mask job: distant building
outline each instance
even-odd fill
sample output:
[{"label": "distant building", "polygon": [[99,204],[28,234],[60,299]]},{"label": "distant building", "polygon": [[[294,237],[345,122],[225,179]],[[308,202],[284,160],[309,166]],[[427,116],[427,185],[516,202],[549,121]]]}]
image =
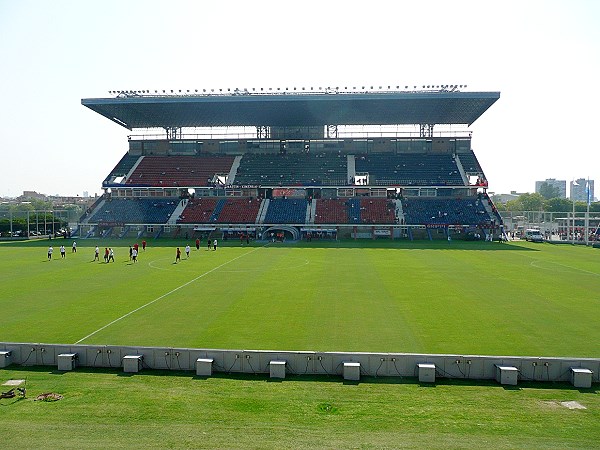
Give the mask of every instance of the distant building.
[{"label": "distant building", "polygon": [[21,202],[34,200],[38,200],[50,202],[54,208],[63,207],[70,205],[76,205],[89,206],[94,202],[97,197],[97,194],[93,197],[85,196],[87,197],[73,196],[49,195],[42,194],[35,191],[23,191],[23,195],[16,198],[16,202]]},{"label": "distant building", "polygon": [[17,197],[17,200],[23,201],[32,199],[41,200],[45,201],[47,198],[47,196],[43,194],[38,193],[35,191],[23,191],[23,193],[21,196]]},{"label": "distant building", "polygon": [[489,193],[495,203],[500,203],[505,204],[509,201],[518,199],[521,194],[522,196],[522,193],[518,193],[512,190],[510,194],[501,194]]},{"label": "distant building", "polygon": [[545,184],[549,185],[557,190],[557,198],[567,198],[566,191],[566,180],[558,180],[551,178],[543,181],[535,181],[535,193],[541,193],[540,188]]},{"label": "distant building", "polygon": [[570,199],[576,201],[587,202],[588,197],[587,190],[587,185],[589,181],[590,199],[592,201],[594,201],[594,180],[589,180],[581,178],[574,181],[570,182]]}]

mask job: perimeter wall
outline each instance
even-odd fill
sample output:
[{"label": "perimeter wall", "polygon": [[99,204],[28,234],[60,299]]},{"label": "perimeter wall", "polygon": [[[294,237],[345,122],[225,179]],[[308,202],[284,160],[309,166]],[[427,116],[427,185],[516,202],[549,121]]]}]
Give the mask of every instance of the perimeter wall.
[{"label": "perimeter wall", "polygon": [[391,377],[418,377],[417,365],[424,363],[436,364],[436,376],[445,378],[481,380],[496,379],[496,365],[516,367],[519,371],[519,380],[530,381],[569,381],[571,376],[570,367],[590,369],[593,373],[592,382],[600,382],[600,358],[532,357],[430,354],[290,351],[234,350],[92,345],[72,345],[0,342],[0,351],[10,351],[9,363],[26,366],[57,366],[59,354],[77,354],[76,366],[92,368],[123,368],[123,357],[130,355],[143,355],[141,369],[196,371],[196,359],[213,359],[213,371],[227,373],[245,373],[258,374],[269,373],[271,361],[286,361],[286,375],[343,375],[343,362],[360,362],[360,376]]}]

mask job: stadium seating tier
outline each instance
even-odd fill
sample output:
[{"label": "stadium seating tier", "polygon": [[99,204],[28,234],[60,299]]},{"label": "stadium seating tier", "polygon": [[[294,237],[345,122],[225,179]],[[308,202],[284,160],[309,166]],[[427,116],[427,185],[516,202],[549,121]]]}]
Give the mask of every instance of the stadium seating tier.
[{"label": "stadium seating tier", "polygon": [[175,210],[178,204],[178,200],[168,199],[144,198],[134,198],[132,199],[110,199],[105,202],[100,210],[94,213],[89,220],[90,223],[99,223],[103,222],[114,223],[163,224],[167,222]]},{"label": "stadium seating tier", "polygon": [[230,172],[234,157],[230,156],[145,156],[126,182],[130,185],[160,187],[172,187],[176,186],[187,187],[203,187],[211,185],[213,179],[216,174],[226,174]]}]

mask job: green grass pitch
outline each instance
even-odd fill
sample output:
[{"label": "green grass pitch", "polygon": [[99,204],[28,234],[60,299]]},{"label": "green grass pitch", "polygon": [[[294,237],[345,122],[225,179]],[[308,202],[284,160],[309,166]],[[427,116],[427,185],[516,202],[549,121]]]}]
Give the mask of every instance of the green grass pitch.
[{"label": "green grass pitch", "polygon": [[[0,341],[261,349],[462,353],[599,357],[598,290],[600,283],[600,250],[590,248],[521,243],[347,241],[327,243],[253,245],[241,248],[237,242],[226,243],[216,251],[196,250],[175,265],[175,246],[185,247],[185,241],[154,241],[133,265],[122,241],[100,242],[116,248],[116,263],[92,262],[94,241],[79,241],[78,253],[71,253],[69,241],[55,240],[53,261],[46,261],[47,241],[0,244]],[[577,390],[564,383],[519,383],[518,387],[505,388],[492,381],[440,380],[426,387],[413,379],[362,377],[360,384],[329,377],[292,376],[275,383],[265,375],[233,374],[199,378],[184,372],[146,371],[131,376],[118,369],[80,369],[60,373],[53,367],[11,367],[0,370],[0,380],[27,379],[27,399],[1,399],[0,405],[6,448],[83,448],[459,448],[596,448],[600,438],[599,418],[600,398],[596,389]],[[53,391],[65,397],[56,403],[35,402],[35,395]],[[588,409],[571,410],[560,404],[572,400]],[[61,261],[58,246],[66,241],[67,257]]]},{"label": "green grass pitch", "polygon": [[[51,240],[54,250],[53,261],[47,261],[46,250],[50,241],[0,243],[0,309],[3,313],[0,341],[283,350],[356,351],[547,356],[600,357],[600,328],[598,322],[600,307],[600,250],[577,246],[524,243],[357,241],[240,245],[238,241],[222,243],[216,251],[192,248],[189,260],[183,251],[186,241],[151,241],[135,265],[128,260],[128,241],[78,241],[78,253],[71,253],[70,240]],[[97,244],[115,247],[116,263],[93,262],[93,247]],[[175,246],[182,248],[182,260],[175,265]],[[63,242],[67,248],[66,258],[62,261],[58,249]]]}]

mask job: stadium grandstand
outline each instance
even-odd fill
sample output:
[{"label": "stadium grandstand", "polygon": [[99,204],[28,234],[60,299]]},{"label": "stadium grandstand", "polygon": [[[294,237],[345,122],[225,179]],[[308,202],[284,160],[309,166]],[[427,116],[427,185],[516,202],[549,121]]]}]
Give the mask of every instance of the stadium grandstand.
[{"label": "stadium grandstand", "polygon": [[487,193],[488,181],[471,146],[472,133],[469,128],[501,95],[497,92],[466,92],[458,85],[371,88],[265,89],[182,91],[111,91],[111,98],[82,99],[83,105],[135,133],[129,136],[128,149],[101,184],[105,194],[81,217],[76,233],[83,237],[130,236],[230,236],[240,234],[263,239],[275,235],[293,239],[324,237],[408,239],[493,238],[502,234],[502,221]]}]

